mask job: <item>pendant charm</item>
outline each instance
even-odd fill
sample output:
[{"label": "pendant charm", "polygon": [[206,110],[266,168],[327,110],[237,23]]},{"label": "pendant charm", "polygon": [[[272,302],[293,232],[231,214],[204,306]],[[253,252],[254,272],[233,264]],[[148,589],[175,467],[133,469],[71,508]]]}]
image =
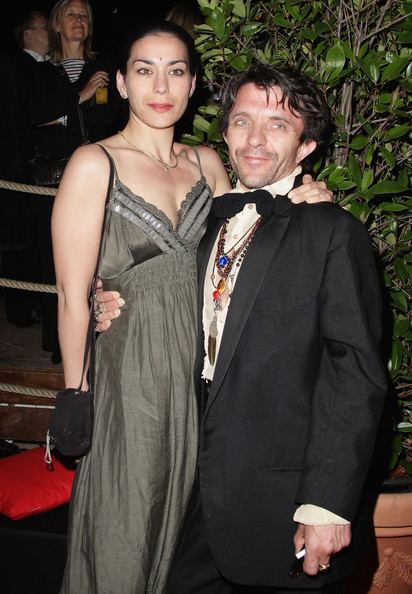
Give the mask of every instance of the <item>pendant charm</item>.
[{"label": "pendant charm", "polygon": [[221,268],[223,268],[228,264],[229,260],[228,256],[225,254],[224,254],[220,256],[218,260],[218,266]]},{"label": "pendant charm", "polygon": [[216,315],[212,321],[209,328],[208,345],[208,357],[211,365],[214,365],[216,356],[216,340],[218,333],[217,322]]},{"label": "pendant charm", "polygon": [[209,331],[209,336],[215,338],[218,336],[217,319],[215,315],[214,317],[210,324]]},{"label": "pendant charm", "polygon": [[218,284],[217,286],[217,290],[220,296],[221,295],[224,293],[226,284],[224,278],[220,279]]}]

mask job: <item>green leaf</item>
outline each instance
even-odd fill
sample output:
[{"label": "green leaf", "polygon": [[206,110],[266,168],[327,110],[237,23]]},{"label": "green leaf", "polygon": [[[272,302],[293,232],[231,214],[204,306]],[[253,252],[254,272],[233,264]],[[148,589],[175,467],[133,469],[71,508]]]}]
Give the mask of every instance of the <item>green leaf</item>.
[{"label": "green leaf", "polygon": [[390,294],[393,302],[396,308],[404,312],[408,312],[408,302],[407,298],[405,294],[399,291],[391,291]]},{"label": "green leaf", "polygon": [[409,210],[407,206],[402,204],[389,202],[383,202],[379,204],[379,208],[381,211],[388,212],[401,212],[407,210]]},{"label": "green leaf", "polygon": [[333,47],[329,49],[326,55],[326,71],[329,75],[329,76],[333,73],[336,77],[342,70],[345,64],[346,57],[343,49],[339,41],[333,46]]},{"label": "green leaf", "polygon": [[406,189],[404,185],[398,181],[381,181],[376,184],[369,189],[375,195],[382,194],[386,194],[401,193]]},{"label": "green leaf", "polygon": [[356,135],[352,140],[349,147],[355,150],[362,150],[367,145],[369,141],[368,137],[367,137],[363,135]]},{"label": "green leaf", "polygon": [[239,71],[246,71],[250,64],[251,56],[247,54],[241,54],[243,55],[234,56],[230,61],[230,65],[234,68]]},{"label": "green leaf", "polygon": [[356,185],[353,181],[349,180],[344,180],[337,183],[337,189],[342,191],[354,188]]},{"label": "green leaf", "polygon": [[372,81],[372,82],[377,83],[379,79],[380,74],[379,61],[378,56],[373,52],[371,52],[365,56],[366,57],[359,61],[362,68],[367,75]]},{"label": "green leaf", "polygon": [[360,168],[359,163],[356,158],[352,155],[350,153],[349,158],[349,169],[353,179],[355,181],[357,189],[361,189],[362,183],[362,173]]},{"label": "green leaf", "polygon": [[209,128],[210,124],[207,120],[198,114],[196,114],[194,118],[194,122],[193,124],[195,128],[203,132],[208,133]]},{"label": "green leaf", "polygon": [[378,97],[378,101],[381,103],[386,104],[390,104],[392,103],[393,95],[392,93],[380,93]]},{"label": "green leaf", "polygon": [[301,32],[302,37],[309,40],[313,42],[316,38],[317,40],[318,35],[316,32],[310,29],[306,28],[307,29],[303,29]]},{"label": "green leaf", "polygon": [[340,42],[345,53],[345,55],[349,60],[353,62],[355,61],[355,57],[351,48],[346,40],[342,40],[341,38]]},{"label": "green leaf", "polygon": [[391,358],[390,359],[391,364],[390,366],[392,372],[401,368],[403,357],[403,352],[402,343],[398,339],[394,339],[392,346]]},{"label": "green leaf", "polygon": [[255,22],[253,23],[248,23],[242,26],[241,29],[241,33],[247,37],[249,37],[254,35],[261,30],[262,30],[263,26],[262,24]]},{"label": "green leaf", "polygon": [[273,21],[277,26],[285,28],[289,28],[290,26],[288,21],[283,17],[279,15],[275,15]]},{"label": "green leaf", "polygon": [[367,190],[370,187],[374,180],[374,175],[372,170],[368,169],[367,168],[364,172],[362,180],[361,189],[363,191]]},{"label": "green leaf", "polygon": [[384,158],[389,167],[392,169],[396,166],[396,162],[395,158],[392,153],[385,148],[381,147],[379,152]]},{"label": "green leaf", "polygon": [[407,266],[404,261],[400,258],[396,258],[394,262],[394,269],[397,275],[398,279],[402,282],[407,280],[409,276],[409,271]]},{"label": "green leaf", "polygon": [[350,213],[360,220],[360,221],[365,222],[368,217],[370,213],[370,210],[366,205],[355,202],[352,202],[345,206],[345,210],[349,211]]},{"label": "green leaf", "polygon": [[402,421],[397,425],[397,429],[402,433],[408,433],[412,431],[412,423],[406,421]]},{"label": "green leaf", "polygon": [[194,135],[188,134],[187,135],[186,133],[182,135],[181,139],[183,143],[191,146],[195,146],[199,145],[202,141],[202,139]]},{"label": "green leaf", "polygon": [[226,26],[225,18],[223,12],[219,9],[214,9],[211,13],[206,19],[206,23],[211,26],[212,29],[218,39],[223,39],[225,34]]},{"label": "green leaf", "polygon": [[[220,56],[222,56],[222,49],[220,48],[214,48],[202,53],[202,60],[207,60],[213,57]],[[229,52],[228,51],[225,47],[225,53]]]},{"label": "green leaf", "polygon": [[394,58],[392,62],[383,70],[381,79],[383,83],[388,80],[393,80],[397,78],[405,67],[407,66],[411,59],[410,56],[403,57],[398,57]]},{"label": "green leaf", "polygon": [[303,19],[300,12],[297,6],[287,2],[286,5],[286,9],[292,17],[294,19],[299,22]]},{"label": "green leaf", "polygon": [[407,133],[410,129],[410,125],[408,124],[402,124],[404,125],[399,125],[395,126],[389,130],[384,134],[383,140],[386,141],[401,137],[402,136]]},{"label": "green leaf", "polygon": [[375,153],[375,149],[373,144],[370,144],[367,149],[365,157],[365,161],[366,165],[370,166],[373,160],[374,155]]},{"label": "green leaf", "polygon": [[408,331],[410,327],[410,323],[408,319],[404,318],[398,318],[395,322],[393,332],[395,337],[400,337],[404,335],[404,333]]},{"label": "green leaf", "polygon": [[199,110],[202,114],[205,114],[215,116],[219,113],[219,109],[218,105],[214,104],[208,104],[210,105],[200,107]]},{"label": "green leaf", "polygon": [[331,184],[335,184],[335,185],[341,182],[345,179],[345,171],[343,167],[341,166],[336,166],[332,173],[330,175],[328,179]]},{"label": "green leaf", "polygon": [[222,137],[219,131],[219,118],[214,118],[210,124],[209,128],[207,132],[207,138],[209,142],[214,142],[221,141]]},{"label": "green leaf", "polygon": [[241,18],[245,18],[246,14],[246,10],[244,2],[241,0],[233,0],[233,6],[232,11],[233,9],[233,14],[240,17]]}]

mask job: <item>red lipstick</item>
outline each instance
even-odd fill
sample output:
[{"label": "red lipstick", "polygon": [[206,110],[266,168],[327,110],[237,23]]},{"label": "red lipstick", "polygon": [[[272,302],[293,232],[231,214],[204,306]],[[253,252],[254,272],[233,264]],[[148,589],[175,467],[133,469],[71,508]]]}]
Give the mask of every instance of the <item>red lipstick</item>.
[{"label": "red lipstick", "polygon": [[173,106],[172,104],[162,103],[150,103],[149,106],[150,107],[155,111],[161,113],[169,111]]}]

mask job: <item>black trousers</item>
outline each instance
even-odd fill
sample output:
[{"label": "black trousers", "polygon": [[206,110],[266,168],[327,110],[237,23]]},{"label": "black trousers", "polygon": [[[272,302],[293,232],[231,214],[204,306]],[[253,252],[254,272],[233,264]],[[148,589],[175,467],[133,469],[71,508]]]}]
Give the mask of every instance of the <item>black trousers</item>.
[{"label": "black trousers", "polygon": [[345,594],[345,588],[343,583],[333,584],[325,588],[312,590],[280,589],[271,587],[247,586],[231,583],[220,574],[213,560],[207,541],[206,532],[202,514],[199,492],[199,485],[196,481],[194,488],[181,538],[173,561],[167,590],[167,594]]}]

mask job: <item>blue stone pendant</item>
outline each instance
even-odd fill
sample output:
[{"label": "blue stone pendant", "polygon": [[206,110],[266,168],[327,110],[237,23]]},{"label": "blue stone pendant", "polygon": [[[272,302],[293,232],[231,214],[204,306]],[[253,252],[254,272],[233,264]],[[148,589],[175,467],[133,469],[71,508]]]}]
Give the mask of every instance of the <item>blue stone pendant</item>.
[{"label": "blue stone pendant", "polygon": [[220,268],[222,268],[226,266],[228,264],[229,260],[228,256],[224,254],[219,257],[218,263]]}]

